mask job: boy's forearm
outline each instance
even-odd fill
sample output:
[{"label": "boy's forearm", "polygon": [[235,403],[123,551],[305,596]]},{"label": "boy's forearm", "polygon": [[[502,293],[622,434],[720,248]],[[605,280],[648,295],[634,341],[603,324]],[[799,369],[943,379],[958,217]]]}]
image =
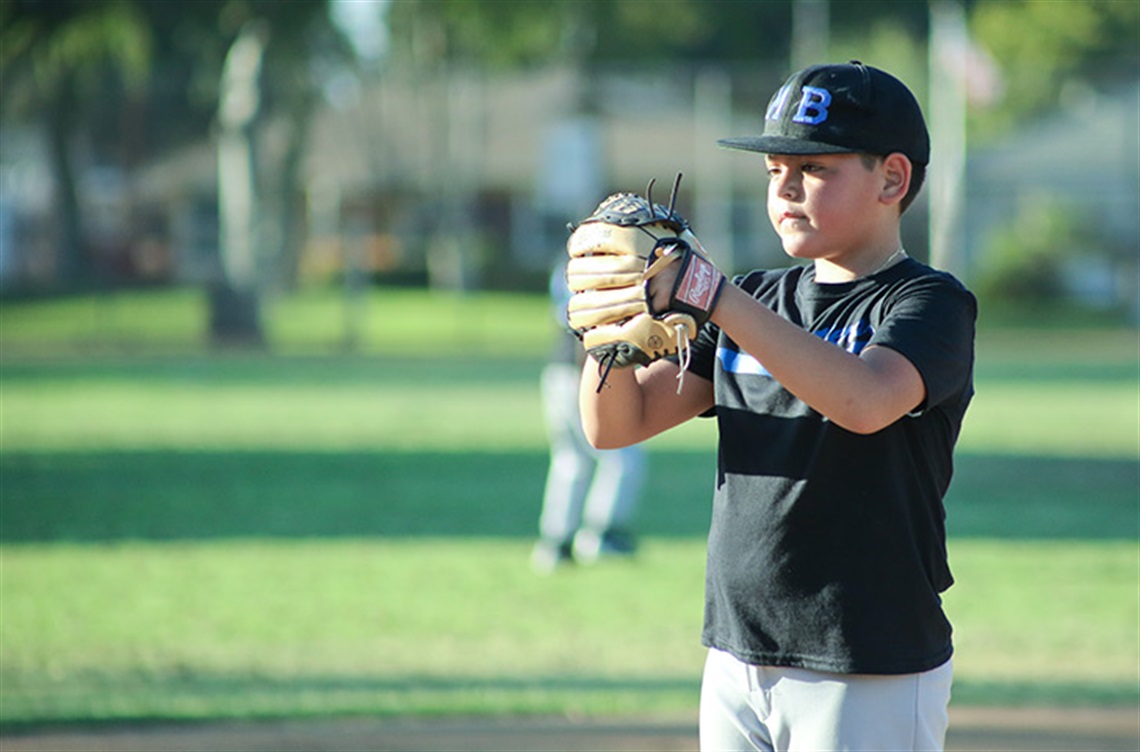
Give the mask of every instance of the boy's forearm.
[{"label": "boy's forearm", "polygon": [[579,397],[580,410],[584,433],[587,439],[595,448],[606,449],[618,448],[636,443],[636,439],[632,437],[641,421],[642,409],[642,394],[633,368],[613,368],[607,374],[604,385],[599,389],[601,375],[598,362],[589,356],[583,368]]},{"label": "boy's forearm", "polygon": [[588,358],[581,382],[580,403],[583,426],[588,440],[597,448],[610,449],[628,446],[644,441],[708,411],[714,403],[712,382],[694,373],[687,373],[685,379],[678,379],[681,372],[677,364],[667,359],[660,359],[645,367],[611,369],[599,394],[598,387],[600,379],[596,361]]},{"label": "boy's forearm", "polygon": [[920,404],[924,396],[924,384],[916,369],[901,355],[885,348],[870,348],[857,356],[821,339],[775,314],[737,287],[727,286],[712,318],[741,348],[761,361],[767,371],[787,389],[814,409],[842,427],[857,433],[872,433],[891,424]]}]

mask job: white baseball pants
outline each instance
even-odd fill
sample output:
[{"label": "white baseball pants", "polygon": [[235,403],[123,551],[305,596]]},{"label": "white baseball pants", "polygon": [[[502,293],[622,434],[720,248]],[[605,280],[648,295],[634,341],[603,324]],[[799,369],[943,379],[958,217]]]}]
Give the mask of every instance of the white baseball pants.
[{"label": "white baseball pants", "polygon": [[845,675],[790,668],[747,665],[726,652],[710,649],[707,658],[700,699],[700,748],[702,752],[828,752],[834,750],[907,752],[942,751],[948,722],[948,706],[951,690],[952,662],[923,673],[900,675]]}]

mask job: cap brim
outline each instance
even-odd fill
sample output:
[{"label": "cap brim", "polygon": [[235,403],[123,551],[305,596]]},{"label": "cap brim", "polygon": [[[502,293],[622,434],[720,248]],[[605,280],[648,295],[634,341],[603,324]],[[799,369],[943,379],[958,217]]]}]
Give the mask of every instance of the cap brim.
[{"label": "cap brim", "polygon": [[783,154],[800,155],[852,153],[856,150],[851,148],[781,136],[753,136],[718,140],[717,144],[725,148],[771,154]]}]

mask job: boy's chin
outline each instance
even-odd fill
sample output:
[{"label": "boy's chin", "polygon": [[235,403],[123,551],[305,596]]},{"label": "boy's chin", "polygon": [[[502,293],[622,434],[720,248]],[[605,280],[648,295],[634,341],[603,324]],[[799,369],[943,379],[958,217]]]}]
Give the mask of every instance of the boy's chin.
[{"label": "boy's chin", "polygon": [[819,254],[814,252],[810,245],[806,245],[795,240],[790,240],[785,238],[782,242],[782,246],[785,253],[790,258],[801,261],[807,261],[814,260]]}]

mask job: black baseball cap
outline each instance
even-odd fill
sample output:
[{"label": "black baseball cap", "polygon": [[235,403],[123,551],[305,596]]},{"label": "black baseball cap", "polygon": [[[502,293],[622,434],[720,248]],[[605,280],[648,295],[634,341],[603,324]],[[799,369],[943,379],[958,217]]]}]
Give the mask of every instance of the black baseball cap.
[{"label": "black baseball cap", "polygon": [[917,164],[928,164],[930,155],[930,140],[921,109],[912,92],[898,79],[884,71],[853,60],[849,63],[811,66],[793,74],[771,98],[766,111],[762,135],[723,139],[717,142],[723,147],[764,153],[801,155],[856,152],[883,155],[900,152]]}]

